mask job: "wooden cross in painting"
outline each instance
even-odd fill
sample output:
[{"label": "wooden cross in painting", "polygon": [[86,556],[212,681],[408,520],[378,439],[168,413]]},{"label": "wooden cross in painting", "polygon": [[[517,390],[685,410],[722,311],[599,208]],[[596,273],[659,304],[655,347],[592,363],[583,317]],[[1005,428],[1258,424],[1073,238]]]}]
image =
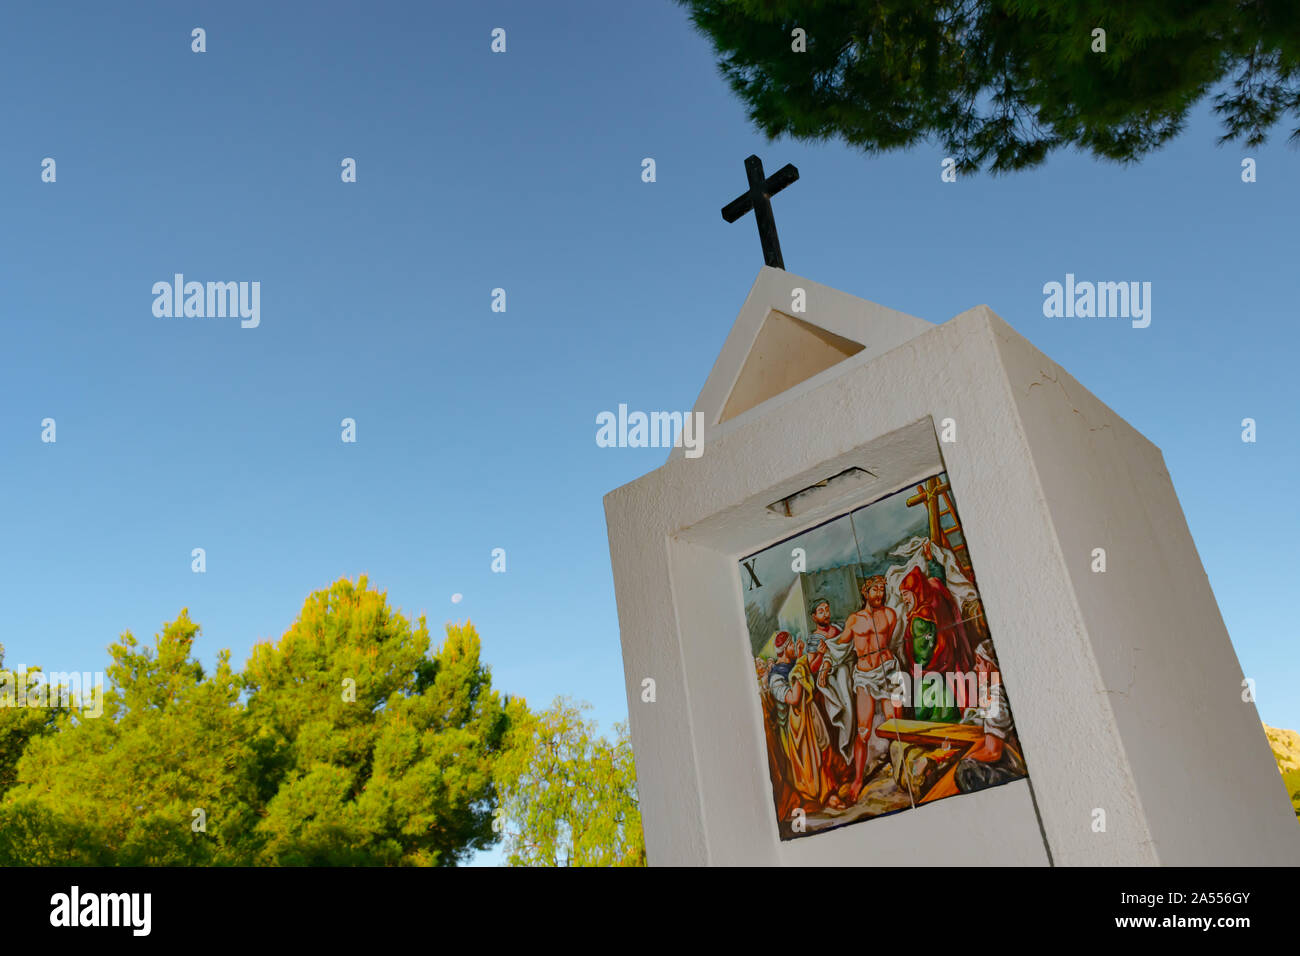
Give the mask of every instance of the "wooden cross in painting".
[{"label": "wooden cross in painting", "polygon": [[761,160],[755,155],[751,155],[744,161],[749,185],[748,191],[735,199],[721,209],[722,218],[730,224],[749,211],[754,212],[766,265],[784,270],[784,264],[770,202],[772,196],[797,180],[799,176],[797,168],[791,164],[787,164],[770,177],[765,178]]}]

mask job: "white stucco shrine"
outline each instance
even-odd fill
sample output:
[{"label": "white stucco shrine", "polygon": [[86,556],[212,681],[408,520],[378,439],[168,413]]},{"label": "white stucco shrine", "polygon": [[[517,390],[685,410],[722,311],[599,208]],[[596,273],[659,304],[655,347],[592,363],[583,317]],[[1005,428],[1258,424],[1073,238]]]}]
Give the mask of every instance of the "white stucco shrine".
[{"label": "white stucco shrine", "polygon": [[[704,415],[703,454],[694,459],[675,449],[661,467],[605,496],[631,729],[648,858],[651,865],[1300,865],[1300,834],[1253,702],[1243,699],[1243,675],[1159,449],[983,305],[935,325],[777,269],[762,268],[693,408]],[[943,471],[959,500],[962,524],[1028,769],[1027,778],[796,839],[781,839],[774,817],[764,726],[743,604],[739,558]],[[1095,549],[1105,549],[1105,572],[1095,571]],[[854,480],[823,483],[848,471]]]}]

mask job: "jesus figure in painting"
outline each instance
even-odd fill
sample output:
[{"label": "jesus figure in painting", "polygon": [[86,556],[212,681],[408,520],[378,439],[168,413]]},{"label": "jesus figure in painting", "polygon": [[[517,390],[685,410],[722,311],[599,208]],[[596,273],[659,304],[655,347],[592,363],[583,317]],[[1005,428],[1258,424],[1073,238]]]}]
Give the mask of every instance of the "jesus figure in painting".
[{"label": "jesus figure in painting", "polygon": [[[835,639],[842,644],[852,643],[858,658],[852,676],[857,717],[857,731],[853,748],[853,782],[849,797],[851,803],[856,802],[864,785],[869,743],[875,724],[878,701],[889,710],[890,716],[896,717],[902,714],[895,699],[895,677],[899,669],[898,662],[888,645],[897,621],[897,612],[885,605],[886,583],[883,576],[875,575],[861,585],[864,607],[848,618],[842,635]],[[828,669],[824,667],[820,679],[825,682]]]}]

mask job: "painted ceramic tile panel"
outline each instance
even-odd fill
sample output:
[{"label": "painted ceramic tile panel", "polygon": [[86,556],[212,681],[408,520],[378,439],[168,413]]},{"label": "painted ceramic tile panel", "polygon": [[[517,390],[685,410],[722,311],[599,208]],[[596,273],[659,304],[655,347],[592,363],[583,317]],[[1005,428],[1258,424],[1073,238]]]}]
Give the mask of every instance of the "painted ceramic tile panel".
[{"label": "painted ceramic tile panel", "polygon": [[746,557],[740,563],[741,585],[767,744],[767,762],[780,838],[796,838],[1026,777],[1026,768],[947,474],[941,474]]}]

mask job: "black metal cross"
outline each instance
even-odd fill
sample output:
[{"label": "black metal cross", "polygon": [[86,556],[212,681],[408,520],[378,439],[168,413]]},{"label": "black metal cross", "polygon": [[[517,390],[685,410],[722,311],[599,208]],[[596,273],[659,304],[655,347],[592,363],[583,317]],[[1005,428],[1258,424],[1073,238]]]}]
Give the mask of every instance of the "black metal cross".
[{"label": "black metal cross", "polygon": [[725,206],[721,210],[722,217],[730,224],[749,211],[754,211],[766,265],[784,270],[784,264],[770,201],[771,197],[798,179],[799,175],[797,168],[791,164],[787,164],[765,180],[761,159],[755,155],[751,155],[744,161],[749,185],[748,191]]}]

